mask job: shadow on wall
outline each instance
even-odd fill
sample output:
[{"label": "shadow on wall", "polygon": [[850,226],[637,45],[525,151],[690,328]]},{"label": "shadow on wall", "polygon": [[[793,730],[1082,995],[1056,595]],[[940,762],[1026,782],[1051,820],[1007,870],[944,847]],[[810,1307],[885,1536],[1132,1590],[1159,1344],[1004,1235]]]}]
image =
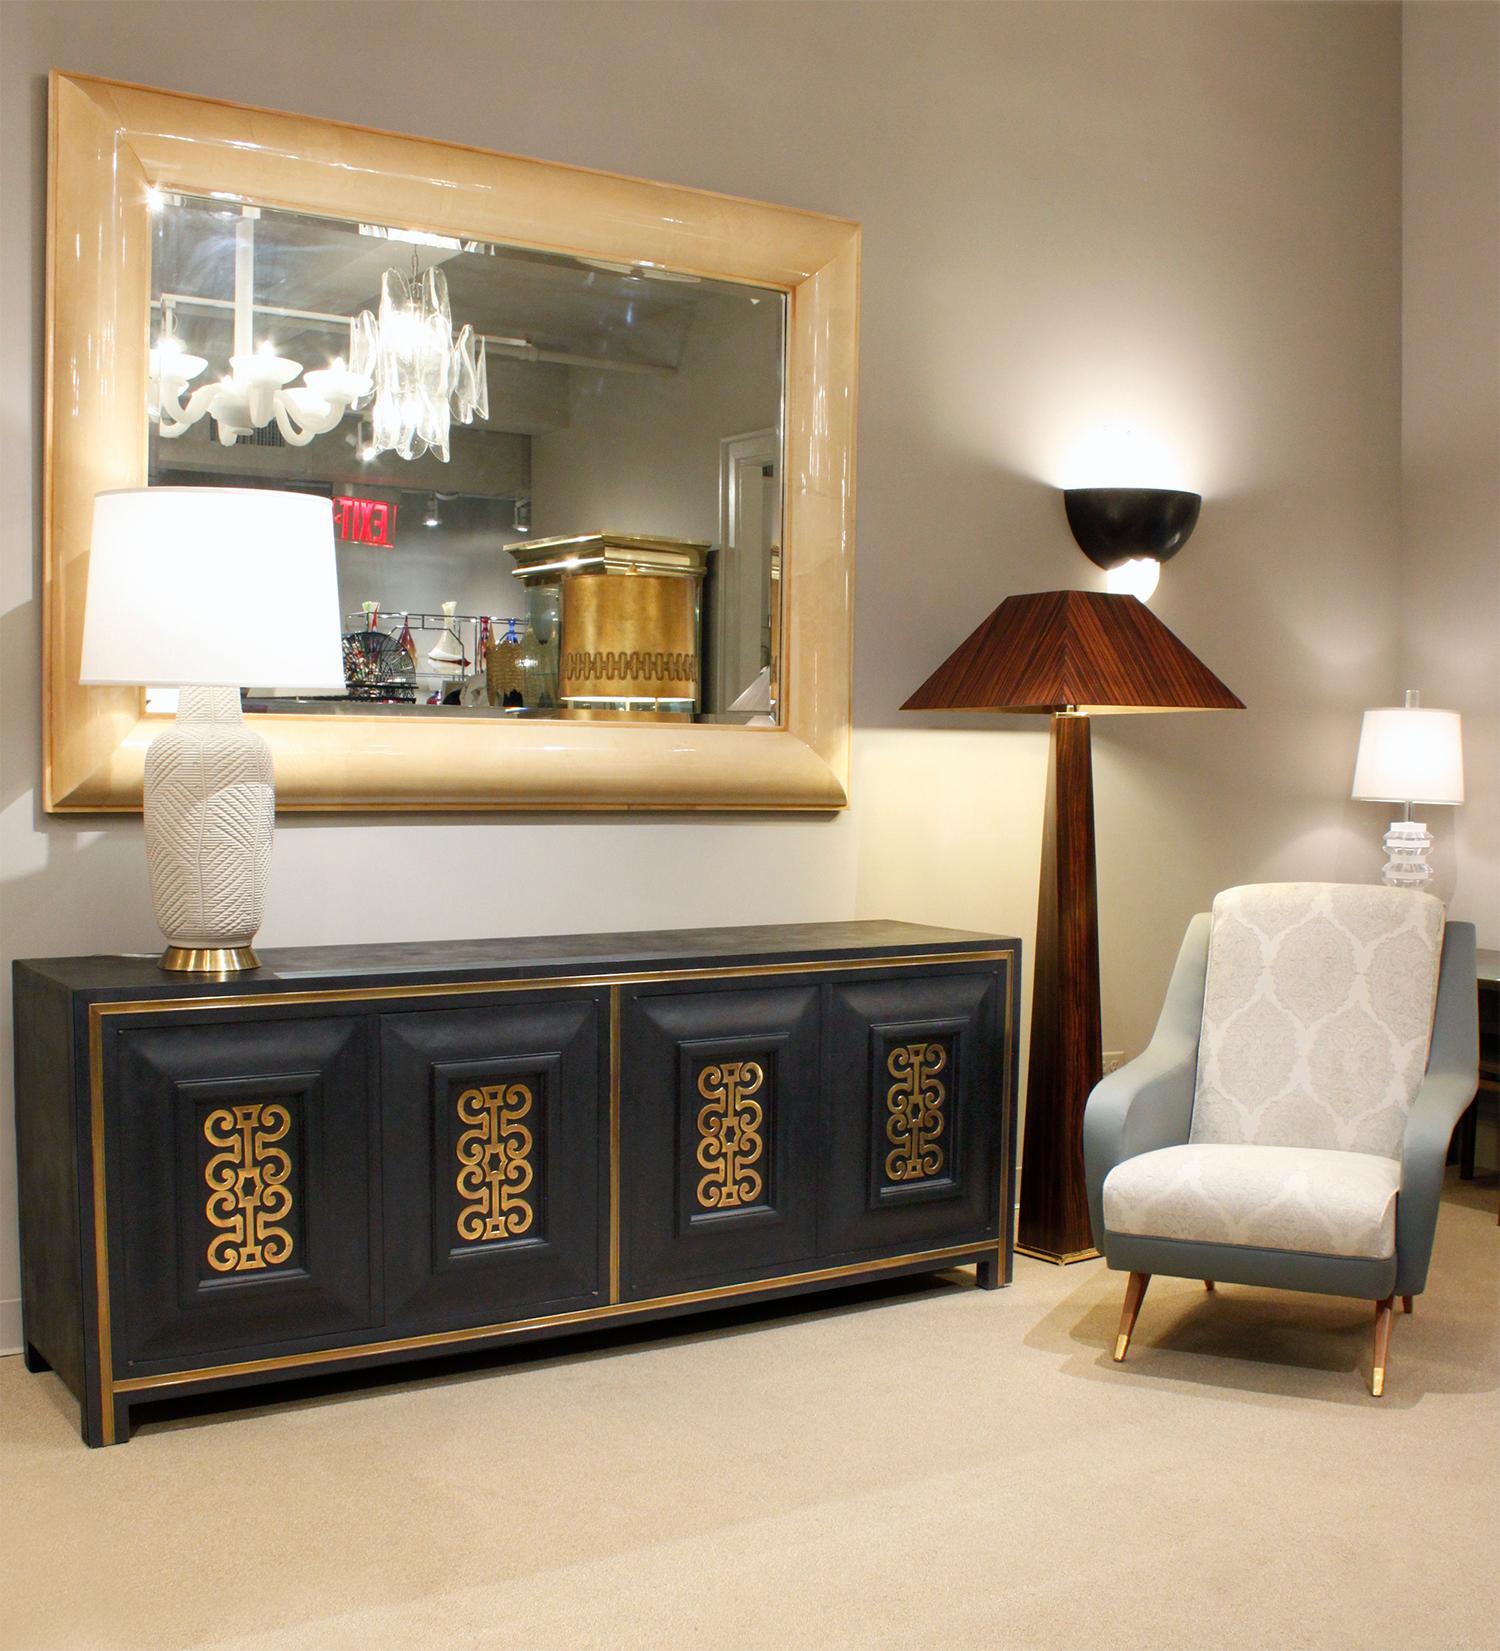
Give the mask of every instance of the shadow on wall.
[{"label": "shadow on wall", "polygon": [[[1018,591],[1090,584],[1096,571],[1072,542],[1062,510],[1061,495],[1048,485],[997,462],[940,445],[933,432],[905,426],[879,437],[879,407],[862,416],[861,441],[866,453],[878,441],[884,462],[864,465],[860,477],[860,522],[856,560],[856,727],[908,731],[920,728],[970,729],[995,726],[999,719],[951,713],[903,713],[899,707],[933,670],[1006,596]],[[881,536],[866,523],[901,523],[901,533]],[[1036,719],[1011,718],[1004,725],[1020,728]],[[941,538],[935,538],[928,523],[941,519]]]}]

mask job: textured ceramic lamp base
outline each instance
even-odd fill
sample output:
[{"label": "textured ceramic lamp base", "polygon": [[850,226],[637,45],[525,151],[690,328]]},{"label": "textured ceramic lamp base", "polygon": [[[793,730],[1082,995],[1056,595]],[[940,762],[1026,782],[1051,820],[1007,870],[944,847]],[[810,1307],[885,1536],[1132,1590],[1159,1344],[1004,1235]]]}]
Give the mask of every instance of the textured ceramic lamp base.
[{"label": "textured ceramic lamp base", "polygon": [[238,689],[188,687],[182,688],[176,724],[152,741],[145,759],[144,824],[151,889],[156,919],[168,943],[161,967],[180,971],[223,972],[258,966],[251,944],[262,922],[274,830],[274,777],[269,747],[259,734],[243,726]]}]

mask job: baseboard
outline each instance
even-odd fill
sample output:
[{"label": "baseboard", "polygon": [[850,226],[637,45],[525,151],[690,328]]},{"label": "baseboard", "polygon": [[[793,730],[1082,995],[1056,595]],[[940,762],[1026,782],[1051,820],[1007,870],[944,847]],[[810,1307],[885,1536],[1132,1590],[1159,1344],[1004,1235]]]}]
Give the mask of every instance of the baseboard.
[{"label": "baseboard", "polygon": [[22,1350],[22,1328],[21,1303],[19,1298],[0,1299],[0,1356],[19,1354]]}]

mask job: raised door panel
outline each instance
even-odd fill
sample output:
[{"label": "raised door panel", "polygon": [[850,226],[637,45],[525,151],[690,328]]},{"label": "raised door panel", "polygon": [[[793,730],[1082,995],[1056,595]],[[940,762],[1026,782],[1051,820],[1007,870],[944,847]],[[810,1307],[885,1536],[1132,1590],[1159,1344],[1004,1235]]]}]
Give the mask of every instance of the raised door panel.
[{"label": "raised door panel", "polygon": [[943,1246],[981,1240],[998,1232],[1006,1083],[999,1032],[999,980],[991,973],[957,973],[831,985],[825,1048],[826,1102],[823,1117],[819,1248],[825,1255]]},{"label": "raised door panel", "polygon": [[816,1245],[816,1118],[818,1098],[819,994],[814,986],[628,993],[623,998],[620,1125],[623,1279],[625,1297],[638,1299],[785,1270],[810,1261]]},{"label": "raised door panel", "polygon": [[106,1036],[105,1109],[111,1168],[108,1209],[113,1266],[113,1343],[122,1374],[154,1362],[180,1363],[235,1349],[358,1333],[378,1321],[378,1282],[371,1270],[371,1193],[367,1023],[361,1017],[327,1017],[135,1025]]},{"label": "raised door panel", "polygon": [[606,1229],[601,1176],[607,1076],[600,1068],[607,1042],[600,1029],[607,1007],[600,993],[551,1000],[511,999],[498,1005],[386,1014],[381,1029],[386,1314],[392,1330],[407,1331],[506,1321],[541,1307],[575,1308],[600,1300]]}]

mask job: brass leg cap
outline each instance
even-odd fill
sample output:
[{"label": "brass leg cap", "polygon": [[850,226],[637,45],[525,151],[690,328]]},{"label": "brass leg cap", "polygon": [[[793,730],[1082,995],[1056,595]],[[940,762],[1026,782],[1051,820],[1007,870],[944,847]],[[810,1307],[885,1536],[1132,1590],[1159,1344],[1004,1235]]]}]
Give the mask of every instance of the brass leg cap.
[{"label": "brass leg cap", "polygon": [[1385,1378],[1385,1367],[1375,1367],[1372,1376],[1372,1396],[1382,1397]]},{"label": "brass leg cap", "polygon": [[1122,1362],[1125,1356],[1129,1341],[1129,1336],[1120,1334],[1117,1338],[1113,1355],[1114,1362]]}]

